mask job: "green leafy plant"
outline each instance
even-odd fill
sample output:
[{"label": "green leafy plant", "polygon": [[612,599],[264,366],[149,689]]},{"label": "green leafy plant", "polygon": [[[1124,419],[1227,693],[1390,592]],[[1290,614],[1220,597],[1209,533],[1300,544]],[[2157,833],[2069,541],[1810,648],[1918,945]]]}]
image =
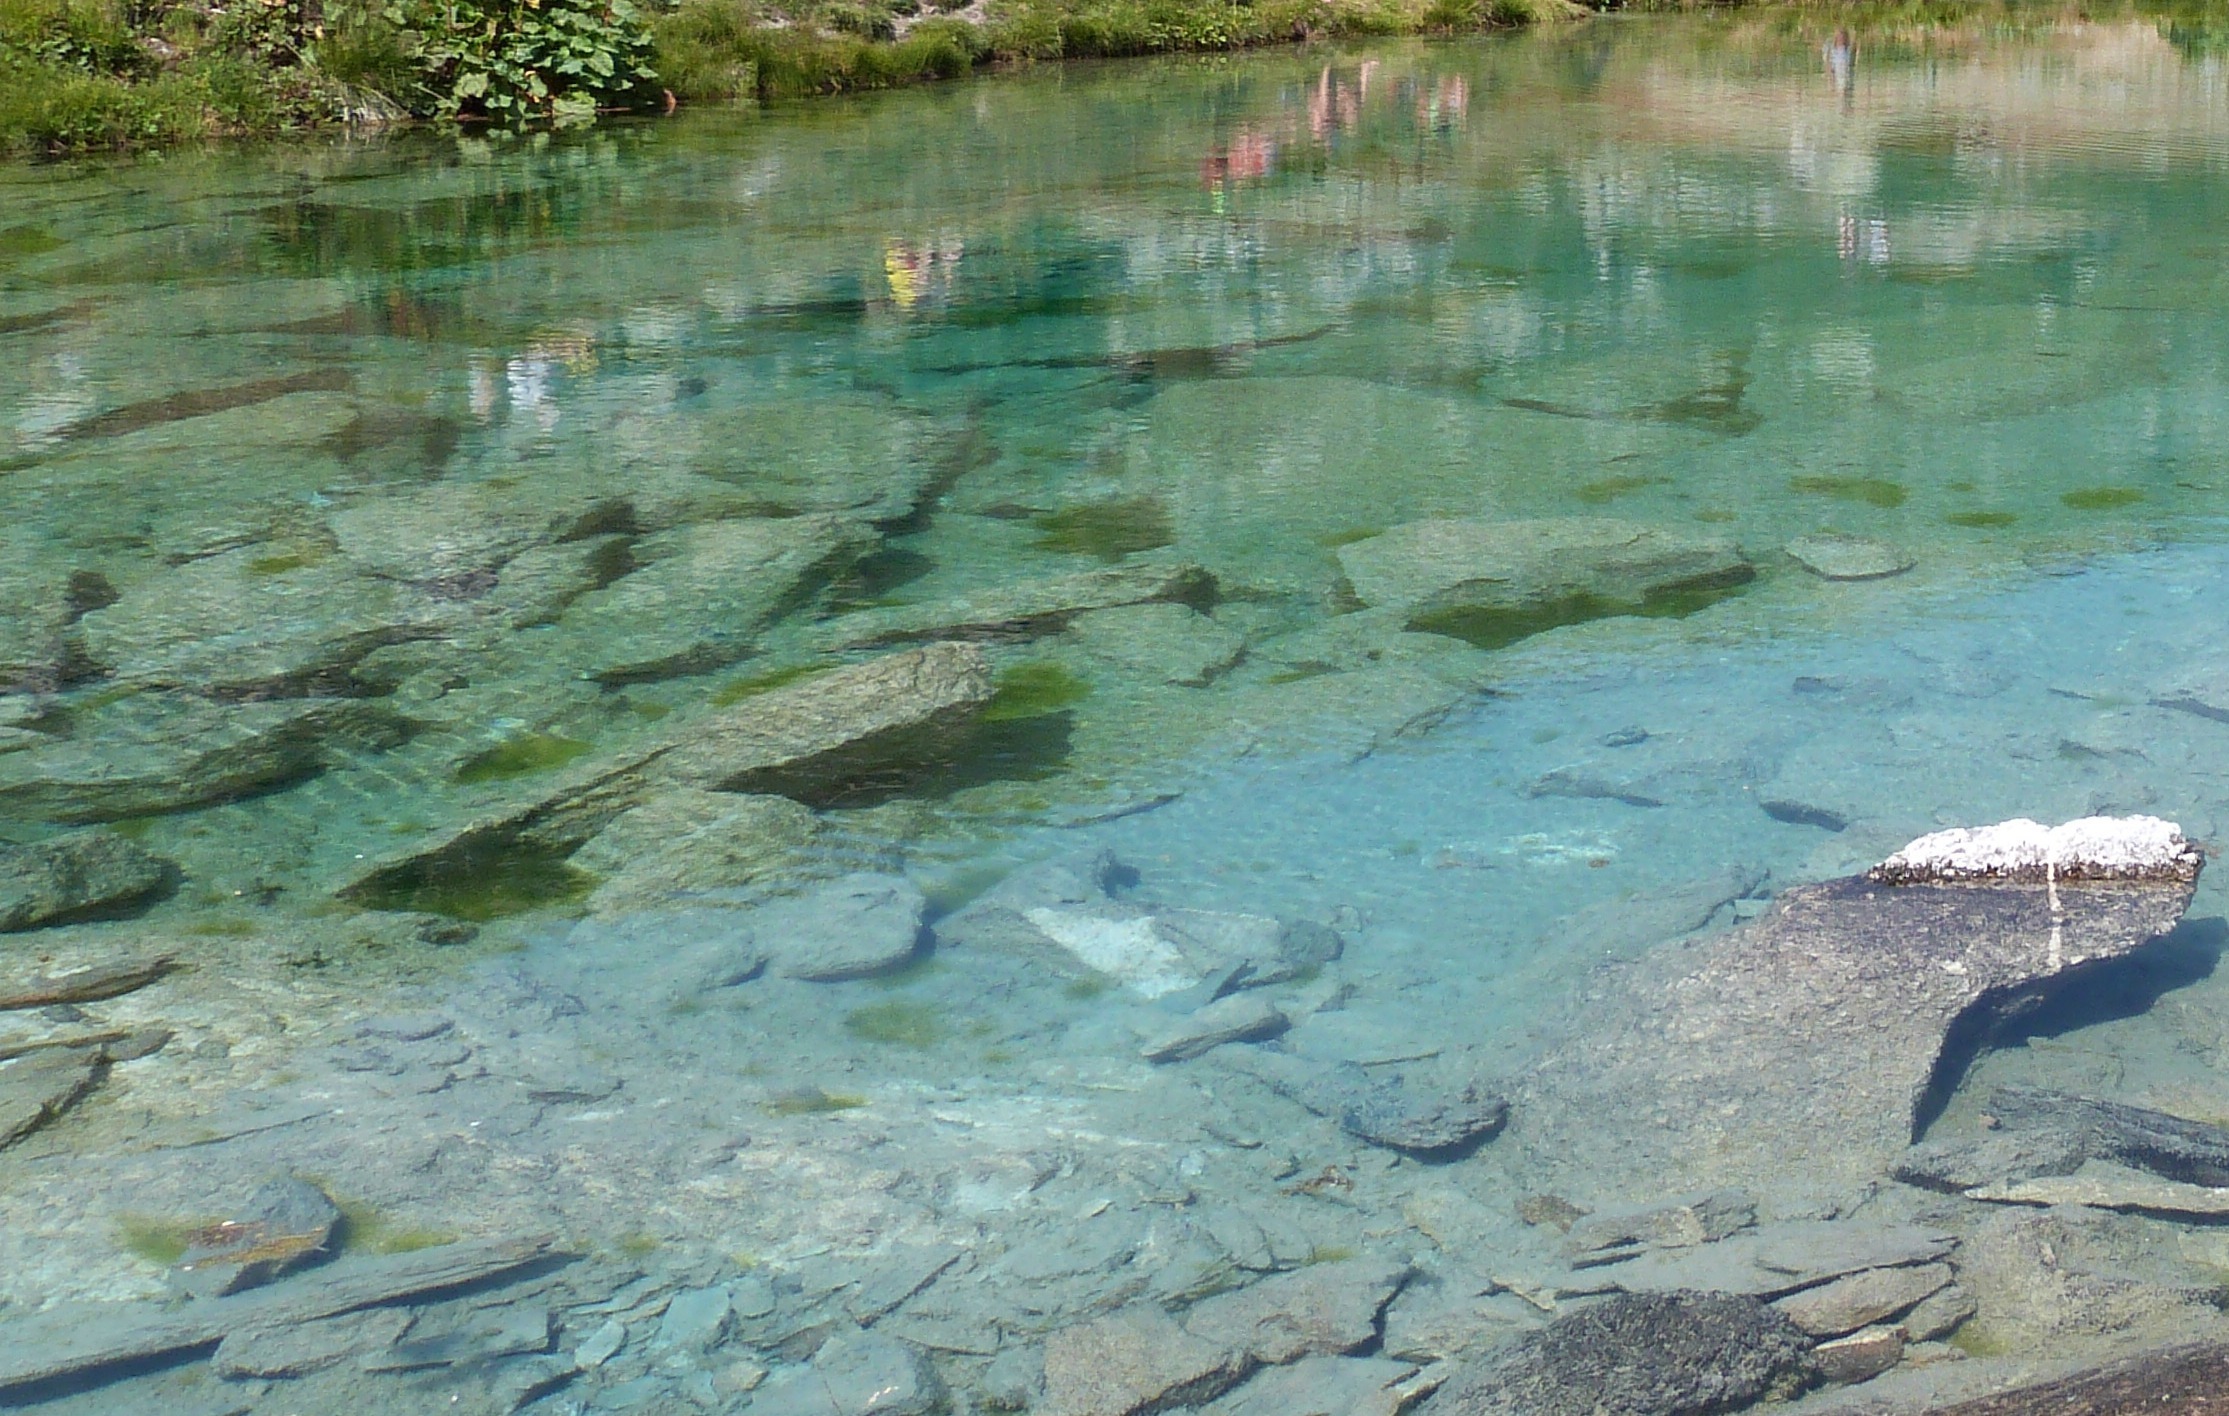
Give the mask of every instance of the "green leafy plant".
[{"label": "green leafy plant", "polygon": [[544,118],[565,120],[589,117],[600,107],[624,105],[645,94],[657,77],[651,65],[651,36],[643,16],[628,0],[396,0],[381,13],[388,25],[415,38],[419,92],[410,106],[447,117],[483,118],[513,124]]}]

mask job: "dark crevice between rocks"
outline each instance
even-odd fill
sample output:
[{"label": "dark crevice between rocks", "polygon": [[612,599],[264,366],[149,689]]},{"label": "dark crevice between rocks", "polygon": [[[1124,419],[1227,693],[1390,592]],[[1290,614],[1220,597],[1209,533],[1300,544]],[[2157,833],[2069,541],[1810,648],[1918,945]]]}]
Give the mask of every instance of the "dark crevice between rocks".
[{"label": "dark crevice between rocks", "polygon": [[482,843],[377,875],[347,894],[353,902],[372,910],[436,915],[478,924],[540,909],[575,904],[585,899],[596,883],[595,876],[569,863],[570,849],[510,838]]},{"label": "dark crevice between rocks", "polygon": [[1986,1051],[2024,1045],[2032,1039],[2056,1037],[2092,1025],[2136,1017],[2148,1011],[2163,995],[2211,977],[2229,943],[2229,921],[2215,917],[2184,921],[2174,929],[2116,959],[2102,960],[2067,970],[2040,988],[2031,985],[1982,995],[1952,1022],[1926,1087],[1914,1109],[1911,1141],[1918,1144],[1947,1108],[1972,1064]]},{"label": "dark crevice between rocks", "polygon": [[948,729],[935,729],[921,735],[918,751],[909,752],[895,744],[877,744],[873,756],[848,769],[831,772],[825,762],[815,762],[796,776],[778,769],[751,774],[740,783],[723,784],[724,789],[785,795],[820,810],[873,806],[906,795],[943,800],[963,790],[999,781],[1039,781],[1055,776],[1067,767],[1076,719],[1072,711],[1057,711],[1036,715],[978,722],[956,736]]}]

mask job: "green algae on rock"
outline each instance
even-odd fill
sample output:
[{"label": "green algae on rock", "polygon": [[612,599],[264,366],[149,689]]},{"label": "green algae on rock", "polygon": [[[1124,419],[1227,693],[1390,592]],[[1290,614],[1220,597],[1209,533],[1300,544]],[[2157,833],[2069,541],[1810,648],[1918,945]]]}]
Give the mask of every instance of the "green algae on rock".
[{"label": "green algae on rock", "polygon": [[2141,489],[2123,486],[2100,486],[2069,491],[2061,495],[2060,501],[2069,508],[2080,511],[2098,511],[2119,509],[2135,505],[2146,500],[2146,495]]},{"label": "green algae on rock", "polygon": [[1902,484],[1882,478],[1822,476],[1809,475],[1790,478],[1788,484],[1790,490],[1803,494],[1823,496],[1884,509],[1893,509],[1901,506],[1908,500],[1909,492]]},{"label": "green algae on rock", "polygon": [[562,767],[593,751],[593,744],[555,732],[533,732],[516,737],[474,755],[457,768],[452,777],[458,784],[467,785],[517,778]]},{"label": "green algae on rock", "polygon": [[1115,562],[1126,555],[1170,545],[1176,538],[1175,528],[1167,507],[1158,497],[1143,496],[1081,505],[1043,514],[1034,523],[1042,534],[1036,544],[1043,549],[1093,556]]}]

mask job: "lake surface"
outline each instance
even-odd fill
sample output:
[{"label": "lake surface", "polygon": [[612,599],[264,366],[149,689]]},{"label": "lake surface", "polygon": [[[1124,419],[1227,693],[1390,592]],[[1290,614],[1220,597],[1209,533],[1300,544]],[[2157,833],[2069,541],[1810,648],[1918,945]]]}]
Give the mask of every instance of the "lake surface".
[{"label": "lake surface", "polygon": [[[448,1409],[794,1411],[1084,1409],[1061,1334],[1329,1271],[1382,1287],[1355,1338],[1312,1348],[1306,1384],[1388,1412],[1602,1293],[1569,1248],[1585,1217],[1678,1199],[1621,1174],[1550,1174],[1528,1137],[1527,1099],[1638,960],[1691,948],[1939,827],[2143,812],[2215,841],[2228,792],[2229,64],[2186,27],[2036,11],[1961,23],[1837,25],[1805,12],[1595,22],[1542,34],[1041,69],[890,95],[523,137],[431,135],[0,169],[0,844],[0,963],[14,976],[167,953],[187,969],[125,996],[0,1015],[0,1039],[85,1058],[93,1090],[0,1155],[0,1350],[56,1302],[144,1303],[175,1291],[180,1246],[277,1175],[313,1181],[348,1214],[331,1272],[486,1238],[552,1234],[577,1261],[319,1337],[330,1360],[191,1360],[125,1381],[0,1389],[56,1411]],[[1822,1197],[1744,1179],[1753,1222],[1940,1230],[1975,1317],[1901,1335],[1902,1365],[1847,1395],[1960,1396],[2218,1328],[2224,1233],[2167,1201],[2010,1206],[1899,1184],[1886,1176]],[[2207,881],[2175,937],[2012,1027],[1928,1103],[1932,1137],[1983,1133],[1995,1086],[2033,1087],[2218,1122],[2229,991],[2211,977],[2223,900]],[[1448,1147],[1380,1145],[1323,1097],[1357,1078],[1419,1098],[1513,1096],[1511,1118]],[[1152,1409],[1281,1412],[1285,1357],[1170,1377]],[[1403,539],[1417,522],[1455,522],[1476,568],[1445,575]],[[920,1387],[917,1405],[843,1405],[850,1379]],[[102,1063],[89,1050],[158,1026],[167,1046]],[[1845,1148],[1832,1132],[1788,1138],[1787,1167]]]}]

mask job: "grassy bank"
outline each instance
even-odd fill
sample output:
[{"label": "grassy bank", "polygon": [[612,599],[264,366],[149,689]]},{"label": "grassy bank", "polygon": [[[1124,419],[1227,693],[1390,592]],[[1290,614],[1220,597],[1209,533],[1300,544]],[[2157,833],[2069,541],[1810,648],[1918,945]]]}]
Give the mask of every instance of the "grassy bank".
[{"label": "grassy bank", "polygon": [[267,0],[0,0],[0,153],[33,154],[173,143],[219,134],[272,133],[338,124],[425,118],[472,122],[577,121],[603,110],[750,97],[781,98],[950,78],[985,64],[1232,48],[1321,37],[1456,32],[1520,25],[1580,11],[1574,0],[656,0],[639,6],[623,0]]}]

